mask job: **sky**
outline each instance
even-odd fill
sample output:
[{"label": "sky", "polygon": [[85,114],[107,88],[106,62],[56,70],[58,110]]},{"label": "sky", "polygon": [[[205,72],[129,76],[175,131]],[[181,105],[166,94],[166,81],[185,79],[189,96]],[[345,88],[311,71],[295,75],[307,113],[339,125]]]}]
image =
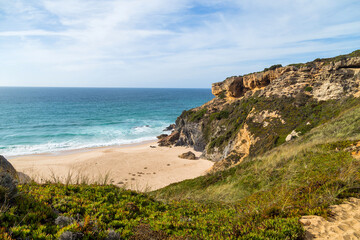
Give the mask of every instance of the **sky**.
[{"label": "sky", "polygon": [[0,0],[0,86],[96,87],[131,87],[210,88],[212,83],[224,80],[226,77],[258,71],[275,64],[285,65],[348,53],[360,48],[360,0],[216,0],[27,0]]}]

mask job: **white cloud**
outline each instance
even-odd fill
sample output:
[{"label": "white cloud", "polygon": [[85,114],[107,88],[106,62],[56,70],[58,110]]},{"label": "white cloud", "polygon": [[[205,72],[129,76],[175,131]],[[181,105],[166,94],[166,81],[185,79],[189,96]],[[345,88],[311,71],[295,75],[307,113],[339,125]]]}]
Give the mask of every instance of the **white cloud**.
[{"label": "white cloud", "polygon": [[0,74],[0,85],[102,86],[167,87],[210,87],[211,82],[219,81],[229,75],[236,75],[258,70],[268,64],[307,60],[314,58],[354,50],[360,44],[360,23],[356,9],[360,7],[357,1],[314,0],[242,1],[217,0],[207,1],[175,0],[171,1],[159,0],[106,0],[102,1],[88,0],[51,0],[35,1],[15,0],[11,2],[0,0],[0,11],[5,12],[4,21],[0,25],[0,49],[2,56],[0,63],[4,67]]}]

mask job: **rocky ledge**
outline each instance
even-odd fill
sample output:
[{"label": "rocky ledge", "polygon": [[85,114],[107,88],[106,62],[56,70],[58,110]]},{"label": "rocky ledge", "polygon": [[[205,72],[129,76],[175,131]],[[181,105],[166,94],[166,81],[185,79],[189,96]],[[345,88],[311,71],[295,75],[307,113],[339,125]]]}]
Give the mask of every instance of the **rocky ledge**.
[{"label": "rocky ledge", "polygon": [[307,93],[318,100],[325,100],[341,98],[345,95],[350,95],[358,92],[359,83],[360,61],[360,57],[354,57],[352,58],[345,58],[336,62],[327,60],[317,60],[304,64],[295,64],[284,67],[280,65],[275,65],[268,70],[261,72],[249,74],[244,76],[232,77],[228,78],[222,82],[212,84],[212,92],[215,96],[229,100],[252,95],[255,91],[260,90],[260,95],[271,96],[269,95],[288,96],[294,97],[306,87],[312,90]]}]

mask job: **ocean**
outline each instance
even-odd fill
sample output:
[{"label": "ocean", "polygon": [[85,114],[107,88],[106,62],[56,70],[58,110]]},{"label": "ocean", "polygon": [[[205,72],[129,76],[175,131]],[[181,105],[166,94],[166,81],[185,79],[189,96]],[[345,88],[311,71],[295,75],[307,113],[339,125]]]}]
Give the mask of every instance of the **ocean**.
[{"label": "ocean", "polygon": [[7,157],[30,154],[49,153],[95,147],[138,143],[149,140],[155,140],[157,135],[163,134],[163,129],[174,122],[183,110],[187,110],[201,105],[213,98],[210,89],[150,89],[128,88],[36,88],[0,87],[0,111],[1,115],[0,128],[0,155]]}]

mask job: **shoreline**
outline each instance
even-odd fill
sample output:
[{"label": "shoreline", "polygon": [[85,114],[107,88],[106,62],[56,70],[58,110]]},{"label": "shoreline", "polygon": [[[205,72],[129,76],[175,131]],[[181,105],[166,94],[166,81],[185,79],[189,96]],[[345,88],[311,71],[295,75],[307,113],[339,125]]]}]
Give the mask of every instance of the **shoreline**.
[{"label": "shoreline", "polygon": [[[147,191],[159,189],[173,183],[197,177],[205,174],[212,167],[213,162],[204,159],[190,160],[178,158],[178,155],[188,151],[193,151],[199,158],[202,152],[197,152],[188,147],[158,147],[155,140],[140,143],[107,147],[101,147],[77,150],[61,151],[60,154],[37,154],[13,157],[8,159],[18,171],[28,175],[37,182],[42,183],[47,181],[67,183],[87,183],[102,182],[108,179],[111,184],[128,189],[140,191]],[[149,146],[157,146],[154,148]]]},{"label": "shoreline", "polygon": [[154,140],[148,140],[132,143],[121,144],[117,144],[105,146],[89,147],[74,149],[69,149],[59,150],[51,152],[36,153],[30,154],[24,154],[9,156],[3,155],[5,158],[9,160],[22,157],[37,156],[60,156],[65,155],[65,156],[70,154],[84,152],[105,148],[117,148],[128,147],[137,146],[150,143],[157,145],[157,141],[154,137]]}]

